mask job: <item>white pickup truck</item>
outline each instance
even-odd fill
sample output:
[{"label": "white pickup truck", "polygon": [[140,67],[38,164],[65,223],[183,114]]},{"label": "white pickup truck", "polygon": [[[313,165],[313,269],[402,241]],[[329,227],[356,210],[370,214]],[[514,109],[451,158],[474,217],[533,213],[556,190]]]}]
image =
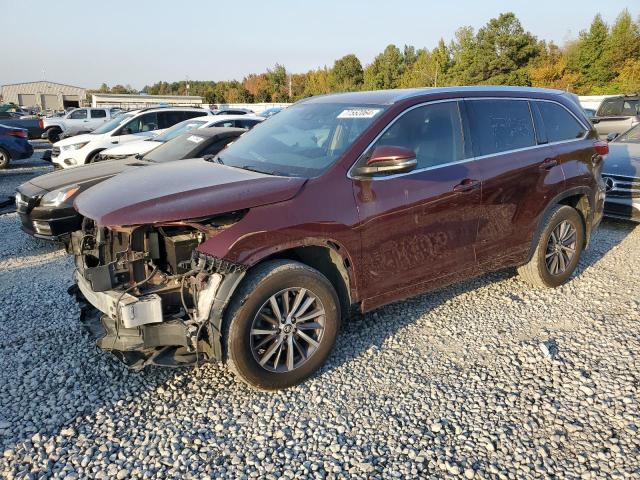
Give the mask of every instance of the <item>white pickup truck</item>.
[{"label": "white pickup truck", "polygon": [[77,108],[61,117],[47,117],[43,119],[43,132],[41,138],[47,139],[52,143],[59,141],[63,133],[66,136],[71,136],[83,133],[88,133],[110,120],[123,110],[117,108]]}]

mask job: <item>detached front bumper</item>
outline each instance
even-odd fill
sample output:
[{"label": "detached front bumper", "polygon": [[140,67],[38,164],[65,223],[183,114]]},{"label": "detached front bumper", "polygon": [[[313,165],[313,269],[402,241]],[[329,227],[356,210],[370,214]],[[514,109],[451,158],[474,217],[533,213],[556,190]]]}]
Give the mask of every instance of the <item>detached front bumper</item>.
[{"label": "detached front bumper", "polygon": [[136,296],[123,289],[108,290],[97,292],[92,288],[90,276],[86,279],[77,268],[74,275],[76,283],[70,290],[69,294],[74,294],[82,309],[81,322],[100,348],[113,354],[131,368],[140,369],[147,365],[170,366],[186,366],[205,361],[222,360],[222,340],[221,335],[223,311],[230,297],[243,276],[245,272],[235,272],[227,274],[214,273],[210,275],[197,299],[198,311],[194,318],[187,320],[176,315],[167,314],[163,306],[163,296],[154,293]]}]

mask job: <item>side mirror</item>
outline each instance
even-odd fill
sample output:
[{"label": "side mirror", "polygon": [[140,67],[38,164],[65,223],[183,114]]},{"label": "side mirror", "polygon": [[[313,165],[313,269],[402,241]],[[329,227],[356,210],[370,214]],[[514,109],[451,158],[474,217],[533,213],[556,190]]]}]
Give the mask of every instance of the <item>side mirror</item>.
[{"label": "side mirror", "polygon": [[414,151],[404,147],[389,145],[384,145],[375,148],[364,164],[356,167],[354,171],[355,176],[360,177],[370,177],[376,174],[387,174],[406,173],[411,171],[417,167],[417,159]]},{"label": "side mirror", "polygon": [[613,133],[609,133],[606,138],[607,142],[610,142],[616,139],[619,135],[619,133],[611,132]]}]

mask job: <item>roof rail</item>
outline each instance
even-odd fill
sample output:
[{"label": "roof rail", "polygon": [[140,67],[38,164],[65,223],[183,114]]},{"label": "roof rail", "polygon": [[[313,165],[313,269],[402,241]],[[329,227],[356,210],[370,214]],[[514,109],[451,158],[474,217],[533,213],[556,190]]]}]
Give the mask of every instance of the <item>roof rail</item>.
[{"label": "roof rail", "polygon": [[138,110],[139,112],[143,112],[151,110],[166,108],[185,108],[202,109],[202,107],[197,105],[193,106],[188,106],[170,105],[164,104],[166,105],[161,105],[150,107],[146,107]]}]

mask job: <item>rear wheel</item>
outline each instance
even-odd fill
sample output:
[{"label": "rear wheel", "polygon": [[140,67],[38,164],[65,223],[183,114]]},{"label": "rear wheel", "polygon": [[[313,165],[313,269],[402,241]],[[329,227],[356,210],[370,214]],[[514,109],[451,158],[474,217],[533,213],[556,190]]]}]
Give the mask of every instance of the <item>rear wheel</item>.
[{"label": "rear wheel", "polygon": [[59,128],[54,127],[47,130],[47,139],[51,144],[58,142],[60,139],[60,135],[63,131]]},{"label": "rear wheel", "polygon": [[9,154],[6,150],[0,148],[0,169],[4,169],[8,167],[10,163],[11,158]]},{"label": "rear wheel", "polygon": [[298,262],[286,261],[271,261],[257,267],[248,274],[229,307],[225,320],[226,329],[227,361],[229,366],[239,378],[254,388],[265,390],[275,390],[296,385],[311,375],[324,364],[335,342],[340,322],[339,302],[335,290],[328,280],[318,271]]},{"label": "rear wheel", "polygon": [[523,279],[536,286],[547,287],[556,287],[566,282],[571,276],[578,264],[584,243],[584,224],[581,216],[577,210],[569,206],[563,205],[556,205],[548,214],[535,250],[530,262],[518,268],[518,272]]}]

